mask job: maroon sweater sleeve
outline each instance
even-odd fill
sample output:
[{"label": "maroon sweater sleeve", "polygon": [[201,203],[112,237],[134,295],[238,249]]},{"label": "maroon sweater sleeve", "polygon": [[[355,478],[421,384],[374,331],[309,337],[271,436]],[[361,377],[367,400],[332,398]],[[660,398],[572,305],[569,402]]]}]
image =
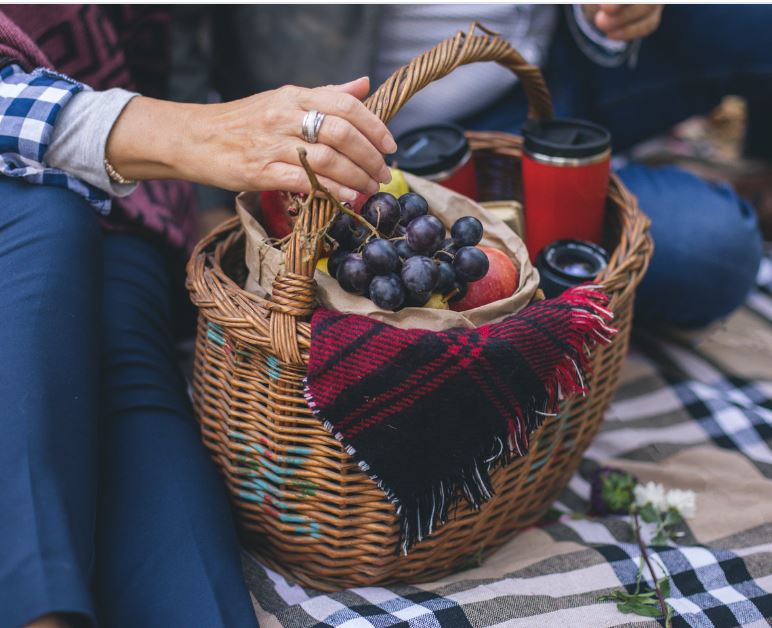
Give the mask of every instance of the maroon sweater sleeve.
[{"label": "maroon sweater sleeve", "polygon": [[4,11],[0,11],[0,56],[12,60],[28,71],[38,67],[45,67],[52,68],[51,64],[39,47],[8,17]]}]

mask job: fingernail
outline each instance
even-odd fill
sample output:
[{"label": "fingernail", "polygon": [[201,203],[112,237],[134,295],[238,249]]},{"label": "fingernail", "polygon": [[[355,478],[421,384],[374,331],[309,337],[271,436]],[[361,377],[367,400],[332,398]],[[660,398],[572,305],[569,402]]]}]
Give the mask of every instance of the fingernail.
[{"label": "fingernail", "polygon": [[391,135],[387,135],[384,139],[382,144],[384,149],[385,153],[390,154],[396,152],[397,148],[397,145]]},{"label": "fingernail", "polygon": [[341,187],[340,191],[340,195],[341,199],[339,200],[352,201],[356,200],[358,193],[350,188],[345,187]]},{"label": "fingernail", "polygon": [[367,191],[369,195],[375,194],[375,193],[379,191],[380,187],[378,183],[374,181],[370,181],[367,186]]},{"label": "fingernail", "polygon": [[390,169],[386,165],[379,171],[379,181],[382,183],[389,183],[392,178]]}]

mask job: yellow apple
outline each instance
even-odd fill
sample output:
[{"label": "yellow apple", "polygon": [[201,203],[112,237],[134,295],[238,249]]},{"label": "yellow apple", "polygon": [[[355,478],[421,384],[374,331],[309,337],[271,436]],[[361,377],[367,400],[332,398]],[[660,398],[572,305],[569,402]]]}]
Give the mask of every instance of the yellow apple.
[{"label": "yellow apple", "polygon": [[390,182],[386,184],[380,184],[380,192],[388,192],[397,198],[410,191],[404,176],[401,170],[394,168],[390,168],[392,178]]},{"label": "yellow apple", "polygon": [[433,293],[430,298],[423,306],[424,308],[428,308],[446,310],[450,308],[447,302],[443,300],[443,296],[437,293]]}]

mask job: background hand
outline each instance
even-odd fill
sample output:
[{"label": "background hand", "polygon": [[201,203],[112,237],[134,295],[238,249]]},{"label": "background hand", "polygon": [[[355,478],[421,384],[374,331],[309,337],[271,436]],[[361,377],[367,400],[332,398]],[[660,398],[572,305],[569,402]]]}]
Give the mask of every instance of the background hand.
[{"label": "background hand", "polygon": [[640,4],[597,4],[593,5],[584,5],[583,9],[589,20],[603,33],[611,40],[627,41],[648,36],[656,30],[660,24],[663,5],[653,4],[644,5]]}]

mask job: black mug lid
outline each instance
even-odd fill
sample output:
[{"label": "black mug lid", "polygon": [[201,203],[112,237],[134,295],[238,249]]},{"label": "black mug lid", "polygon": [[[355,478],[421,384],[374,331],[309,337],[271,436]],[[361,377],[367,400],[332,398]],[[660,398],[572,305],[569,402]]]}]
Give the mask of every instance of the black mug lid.
[{"label": "black mug lid", "polygon": [[540,287],[549,299],[557,296],[570,287],[577,286],[591,280],[608,265],[608,253],[601,247],[593,243],[579,240],[557,240],[548,245],[538,255],[535,265],[540,275]]},{"label": "black mug lid", "polygon": [[608,263],[608,254],[605,249],[594,243],[580,240],[565,239],[555,241],[545,247],[540,253],[537,260],[537,268],[542,272],[546,270],[553,273],[566,280],[576,282],[577,285],[594,277],[600,272],[605,269]]},{"label": "black mug lid", "polygon": [[587,121],[567,118],[559,118],[545,121],[533,120],[528,120],[523,127],[524,147],[526,152],[541,154],[553,157],[578,158],[598,155],[609,149],[611,140],[610,133],[604,127]]},{"label": "black mug lid", "polygon": [[456,124],[444,123],[415,128],[400,135],[396,139],[398,150],[390,156],[392,164],[402,170],[421,176],[429,175],[451,170],[461,163],[469,150],[469,145],[462,128]]}]

